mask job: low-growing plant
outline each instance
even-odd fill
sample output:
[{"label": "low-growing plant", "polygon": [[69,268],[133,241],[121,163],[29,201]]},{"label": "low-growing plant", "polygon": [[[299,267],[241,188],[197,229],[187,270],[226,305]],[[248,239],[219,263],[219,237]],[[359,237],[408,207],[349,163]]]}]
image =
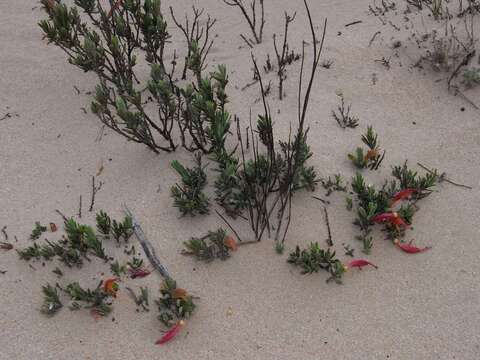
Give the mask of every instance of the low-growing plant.
[{"label": "low-growing plant", "polygon": [[327,271],[330,275],[326,282],[333,280],[340,283],[345,270],[343,263],[338,259],[336,257],[335,251],[321,249],[318,243],[313,243],[306,249],[301,249],[298,245],[293,253],[292,251],[287,260],[288,263],[301,267],[302,271],[302,274],[309,274],[323,270]]},{"label": "low-growing plant", "polygon": [[172,279],[165,279],[160,290],[160,298],[155,301],[158,307],[159,313],[158,318],[166,327],[170,327],[175,324],[180,320],[188,319],[196,308],[192,296],[187,293],[185,289],[178,288],[176,282]]},{"label": "low-growing plant", "polygon": [[471,68],[469,69],[465,69],[463,73],[463,82],[467,88],[472,88],[480,84],[480,69],[478,68]]},{"label": "low-growing plant", "polygon": [[59,310],[63,307],[63,305],[60,300],[57,288],[47,283],[45,286],[42,286],[42,292],[44,296],[43,303],[41,307],[41,312],[49,316],[53,316]]},{"label": "low-growing plant", "polygon": [[344,182],[344,180],[341,174],[334,174],[332,180],[332,176],[328,176],[328,178],[321,178],[320,181],[324,189],[327,190],[326,196],[330,196],[332,193],[336,191],[345,192],[347,191],[347,186]]},{"label": "low-growing plant", "polygon": [[62,290],[74,301],[70,307],[71,310],[77,310],[81,308],[80,302],[84,304],[83,308],[90,309],[91,313],[97,316],[107,316],[112,310],[111,302],[109,301],[111,294],[104,290],[102,286],[102,282],[94,289],[85,289],[77,282],[71,282]]},{"label": "low-growing plant", "polygon": [[30,237],[31,240],[35,240],[39,239],[42,233],[47,231],[47,227],[40,224],[40,222],[35,222],[35,224],[31,234]]},{"label": "low-growing plant", "polygon": [[332,116],[337,122],[340,127],[344,129],[349,128],[357,128],[359,119],[357,117],[350,115],[351,108],[351,104],[347,105],[345,103],[344,95],[340,93],[339,96],[340,100],[340,104],[337,108],[338,111],[332,110]]},{"label": "low-growing plant", "polygon": [[199,260],[209,262],[217,258],[225,261],[230,255],[231,248],[229,248],[227,241],[227,232],[221,228],[215,231],[209,231],[207,235],[199,238],[193,237],[189,240],[184,242],[185,249],[181,252],[185,255],[192,256]]},{"label": "low-growing plant", "polygon": [[[48,17],[39,23],[48,41],[59,47],[67,54],[69,62],[87,72],[93,72],[97,75],[99,83],[96,87],[91,109],[104,125],[131,141],[143,144],[155,152],[176,150],[178,143],[174,136],[177,129],[180,136],[181,145],[189,151],[200,150],[207,153],[206,138],[202,137],[205,130],[203,121],[213,121],[217,119],[206,116],[216,114],[215,108],[197,106],[196,101],[201,100],[207,102],[211,97],[201,97],[211,86],[211,82],[201,74],[206,64],[206,57],[212,45],[209,34],[214,21],[208,18],[205,27],[199,27],[201,12],[194,8],[194,18],[191,28],[188,24],[182,25],[174,18],[178,26],[186,32],[187,41],[186,68],[191,70],[197,83],[194,88],[190,83],[181,88],[174,80],[176,52],[169,70],[166,49],[171,36],[168,32],[168,25],[160,5],[160,0],[133,0],[117,2],[108,12],[103,2],[88,0],[75,0],[75,6],[69,6],[61,1],[41,0]],[[137,74],[137,64],[141,55],[150,66],[150,78],[145,82],[141,82],[145,77]],[[214,91],[220,96],[222,87],[215,87]]]},{"label": "low-growing plant", "polygon": [[[417,209],[415,205],[417,201],[431,194],[432,191],[438,180],[438,176],[436,171],[419,176],[417,172],[409,169],[406,163],[402,166],[394,166],[392,169],[393,180],[385,181],[384,185],[378,190],[372,185],[367,185],[363,176],[359,172],[354,176],[351,183],[352,189],[356,196],[357,216],[354,222],[360,229],[361,233],[355,237],[363,243],[363,252],[370,253],[373,243],[373,237],[371,233],[375,223],[382,223],[389,239],[393,240],[399,238],[404,237],[405,233],[406,227],[412,224],[413,217]],[[409,200],[408,202],[404,202],[398,210],[394,210],[395,205],[401,200]]]},{"label": "low-growing plant", "polygon": [[182,184],[181,185],[177,184],[171,188],[171,195],[174,200],[174,207],[178,208],[182,215],[189,215],[194,216],[198,214],[207,214],[209,211],[209,200],[203,191],[207,182],[207,177],[202,164],[201,153],[197,153],[195,156],[195,161],[196,163],[194,168],[186,168],[176,160],[172,161],[171,165],[174,170],[180,175]]},{"label": "low-growing plant", "polygon": [[382,154],[380,146],[378,144],[378,134],[375,133],[372,126],[369,126],[366,133],[362,137],[362,142],[369,148],[365,153],[363,148],[358,147],[354,154],[348,154],[348,157],[356,167],[361,169],[365,168],[369,168],[371,170],[377,170],[381,164],[385,156],[385,149]]}]

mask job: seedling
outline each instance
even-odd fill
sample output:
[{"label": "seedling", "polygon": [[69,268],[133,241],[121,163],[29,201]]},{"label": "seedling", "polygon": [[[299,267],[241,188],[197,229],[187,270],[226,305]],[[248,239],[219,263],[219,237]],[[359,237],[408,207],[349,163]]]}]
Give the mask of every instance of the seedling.
[{"label": "seedling", "polygon": [[480,84],[480,69],[478,68],[472,68],[470,69],[465,69],[463,73],[463,82],[467,88],[472,88]]},{"label": "seedling", "polygon": [[40,224],[40,222],[35,222],[35,224],[31,234],[30,237],[31,240],[35,240],[39,239],[42,233],[47,231],[47,227]]},{"label": "seedling", "polygon": [[81,308],[80,302],[84,303],[83,307],[89,309],[94,316],[107,316],[112,311],[112,307],[108,300],[112,295],[102,287],[103,282],[101,282],[94,290],[82,288],[78,282],[72,282],[62,289],[73,301],[72,305],[74,310]]},{"label": "seedling", "polygon": [[188,241],[184,242],[185,249],[182,252],[182,254],[195,257],[196,259],[208,262],[212,261],[217,258],[225,261],[230,255],[230,251],[232,250],[232,246],[229,247],[227,240],[228,239],[226,231],[221,228],[216,231],[211,231],[206,235],[200,238],[193,237]]},{"label": "seedling", "polygon": [[369,149],[365,152],[359,146],[354,154],[348,154],[348,157],[356,167],[361,169],[365,168],[369,168],[371,170],[378,170],[385,156],[385,150],[382,155],[380,148],[378,144],[378,134],[375,133],[372,126],[369,126],[366,133],[362,137],[362,141]]},{"label": "seedling", "polygon": [[325,250],[321,249],[318,243],[313,243],[306,249],[301,250],[299,246],[296,247],[295,251],[290,254],[287,260],[288,263],[301,267],[302,271],[302,274],[309,274],[323,270],[327,271],[331,276],[326,280],[328,281],[333,280],[338,283],[341,283],[341,279],[345,270],[344,266],[341,261],[336,258],[335,250],[334,252],[329,249]]},{"label": "seedling", "polygon": [[42,287],[42,291],[44,296],[44,300],[41,308],[41,312],[49,316],[53,316],[59,310],[63,307],[63,305],[60,300],[59,295],[56,288],[47,283],[48,284]]},{"label": "seedling", "polygon": [[350,115],[351,104],[347,105],[345,104],[345,100],[343,94],[339,94],[340,104],[337,108],[338,114],[334,109],[332,112],[332,116],[337,122],[340,127],[344,129],[349,128],[356,128],[358,125],[358,118]]},{"label": "seedling", "polygon": [[208,198],[203,191],[207,182],[207,176],[202,165],[201,154],[197,153],[195,157],[196,166],[192,169],[186,168],[175,159],[171,164],[172,168],[180,175],[182,183],[181,185],[177,184],[171,188],[171,195],[174,200],[174,207],[178,208],[182,215],[189,215],[194,216],[198,214],[207,214],[209,211],[209,202]]},{"label": "seedling", "polygon": [[193,302],[193,297],[187,293],[185,289],[178,288],[176,282],[171,279],[165,279],[160,290],[161,296],[155,302],[158,306],[159,313],[158,318],[166,327],[170,327],[182,320],[189,318],[195,309],[195,305]]},{"label": "seedling", "polygon": [[327,190],[326,196],[330,196],[333,192],[337,191],[342,192],[346,192],[347,188],[343,178],[340,174],[333,174],[333,180],[330,176],[326,179],[327,178],[321,178],[320,181],[324,189]]}]

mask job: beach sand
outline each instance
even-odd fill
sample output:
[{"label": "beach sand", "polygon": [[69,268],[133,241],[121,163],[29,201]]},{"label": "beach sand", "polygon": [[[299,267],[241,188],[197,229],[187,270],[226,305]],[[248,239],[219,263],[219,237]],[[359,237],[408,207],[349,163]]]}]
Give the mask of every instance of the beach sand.
[{"label": "beach sand", "polygon": [[[360,136],[369,125],[373,125],[387,154],[383,165],[378,172],[364,171],[368,180],[379,185],[390,173],[390,165],[421,163],[445,171],[455,181],[473,186],[472,191],[441,183],[437,191],[421,203],[408,239],[414,237],[418,244],[433,246],[432,251],[412,256],[402,253],[376,231],[373,253],[367,258],[380,267],[346,273],[343,286],[325,282],[327,273],[304,275],[284,261],[293,247],[317,241],[324,247],[327,234],[321,203],[311,198],[312,193],[299,193],[293,201],[293,218],[283,257],[275,253],[272,239],[244,247],[225,262],[201,263],[180,254],[183,241],[225,224],[214,214],[205,217],[181,218],[173,207],[169,189],[179,178],[168,165],[174,158],[188,164],[192,156],[180,149],[174,153],[156,155],[142,145],[129,143],[108,129],[103,131],[99,121],[88,109],[96,78],[68,64],[62,51],[44,41],[37,23],[44,16],[37,1],[0,1],[0,117],[11,114],[0,121],[0,226],[4,227],[16,249],[31,243],[28,239],[34,222],[62,224],[55,208],[70,216],[77,215],[80,195],[83,199],[83,222],[94,224],[94,212],[88,212],[92,177],[103,163],[103,171],[96,179],[105,183],[97,195],[94,210],[104,209],[119,219],[123,202],[131,207],[156,250],[180,285],[199,297],[197,310],[178,339],[162,347],[153,344],[162,335],[153,298],[157,296],[161,279],[156,274],[127,284],[135,289],[147,284],[151,294],[150,312],[138,313],[126,291],[120,291],[111,316],[96,321],[84,310],[73,312],[65,308],[51,319],[41,314],[41,284],[72,281],[93,287],[110,272],[105,264],[95,260],[80,269],[68,269],[60,280],[51,272],[57,264],[36,262],[33,270],[12,251],[0,251],[0,288],[0,359],[13,359],[443,359],[480,359],[480,234],[478,223],[480,216],[480,145],[479,112],[461,98],[447,93],[444,74],[410,68],[418,54],[408,40],[409,30],[395,31],[367,13],[369,0],[341,0],[310,1],[312,15],[319,32],[325,18],[329,20],[323,58],[335,60],[330,69],[319,68],[308,111],[309,141],[313,155],[311,162],[322,177],[342,173],[348,181],[355,171],[345,155],[360,145]],[[216,0],[194,2],[218,20],[213,32],[218,33],[208,64],[226,63],[229,73],[229,109],[247,126],[250,107],[254,115],[262,111],[257,86],[240,91],[252,78],[250,51],[238,35],[249,30],[237,11]],[[297,20],[291,25],[290,46],[300,52],[302,39],[311,40],[302,1],[266,0],[265,42],[252,50],[262,65],[268,52],[273,57],[272,34],[283,30],[283,11],[297,11]],[[288,68],[285,100],[277,101],[275,73],[264,76],[274,86],[269,100],[278,137],[286,140],[290,122],[296,124],[296,95],[300,62]],[[341,259],[347,260],[341,243],[350,244],[361,258],[361,244],[353,238],[359,232],[352,223],[355,215],[345,209],[345,193],[333,193],[329,210],[335,250]],[[353,130],[340,129],[330,113],[338,104],[337,92],[341,90],[361,125]],[[164,11],[171,2],[179,15],[190,10],[191,1],[163,1]],[[174,37],[169,49],[183,48],[185,43],[168,16]],[[237,226],[244,240],[251,237],[247,223]],[[392,56],[390,71],[374,60]],[[108,244],[107,251],[127,260],[121,249]],[[406,44],[396,51],[390,49],[394,39]],[[468,97],[480,102],[479,91],[471,90]],[[382,32],[369,48],[369,41],[378,29]],[[59,234],[45,233],[46,238],[58,240]],[[349,27],[343,26],[358,19],[363,22]],[[314,194],[324,197],[324,190],[320,187]],[[208,182],[213,185],[213,171]]]}]

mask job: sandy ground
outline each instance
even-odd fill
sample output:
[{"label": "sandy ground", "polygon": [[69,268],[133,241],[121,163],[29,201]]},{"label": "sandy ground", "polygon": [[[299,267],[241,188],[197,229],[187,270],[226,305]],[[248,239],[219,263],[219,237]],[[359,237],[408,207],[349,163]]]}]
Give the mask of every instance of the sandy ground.
[{"label": "sandy ground", "polygon": [[[192,219],[179,217],[169,196],[169,187],[178,179],[168,165],[173,158],[188,161],[191,156],[180,150],[172,155],[155,155],[142,146],[131,144],[107,130],[99,142],[95,140],[101,127],[95,116],[80,109],[89,106],[89,96],[84,94],[95,86],[95,78],[67,64],[63,52],[43,42],[37,23],[43,16],[35,1],[0,1],[0,115],[14,114],[0,122],[0,226],[8,225],[7,231],[17,248],[27,244],[34,221],[62,223],[54,209],[61,209],[66,215],[76,215],[80,194],[84,200],[84,221],[93,223],[93,213],[87,213],[92,176],[103,161],[104,170],[98,179],[104,182],[94,207],[119,216],[123,201],[133,209],[156,248],[180,284],[200,297],[199,307],[181,337],[164,348],[152,344],[161,335],[154,305],[150,313],[139,313],[125,291],[120,292],[113,315],[97,322],[84,311],[72,312],[65,308],[54,319],[47,319],[37,311],[41,304],[40,284],[58,281],[50,271],[57,265],[35,263],[36,271],[17,259],[15,252],[0,252],[0,287],[0,359],[463,359],[480,359],[480,263],[479,259],[480,139],[478,112],[461,99],[448,94],[443,83],[434,81],[445,75],[409,69],[415,50],[401,48],[389,71],[373,60],[393,54],[389,47],[393,39],[406,40],[408,32],[394,32],[366,13],[369,0],[337,0],[311,1],[312,14],[319,26],[326,16],[329,22],[324,58],[334,59],[332,69],[320,69],[314,88],[309,115],[312,162],[323,177],[339,172],[349,178],[354,172],[345,155],[359,145],[361,132],[371,123],[379,133],[388,156],[379,174],[388,176],[390,165],[419,161],[446,171],[455,180],[475,186],[472,192],[441,183],[439,191],[421,203],[412,235],[421,244],[433,245],[432,252],[408,257],[378,235],[371,259],[380,269],[346,274],[344,285],[325,284],[326,274],[301,275],[274,252],[272,240],[244,248],[227,261],[204,265],[180,254],[182,241],[223,224],[214,215]],[[245,121],[259,89],[238,90],[251,79],[250,53],[237,34],[248,29],[238,13],[216,0],[198,2],[219,21],[216,28],[218,35],[209,63],[226,63],[230,72],[230,109]],[[324,244],[326,232],[320,204],[303,193],[294,200],[294,218],[285,250],[314,241]],[[254,50],[260,60],[273,53],[272,34],[283,27],[283,10],[298,10],[290,42],[299,51],[302,38],[310,39],[301,1],[267,0],[266,42]],[[351,244],[360,256],[360,245],[354,238],[353,213],[346,212],[344,194],[331,195],[330,215],[335,246],[343,259],[342,243]],[[287,135],[289,119],[295,119],[295,89],[299,70],[297,65],[289,69],[284,102],[269,98],[279,136]],[[353,112],[360,117],[360,128],[343,132],[329,114],[336,105],[338,88],[353,102]],[[108,268],[96,261],[81,269],[68,270],[61,281],[78,280],[84,285],[93,287]],[[156,297],[160,280],[154,274],[129,286],[147,285]],[[178,1],[174,8],[181,14],[190,1]],[[371,47],[366,46],[377,29],[383,32]],[[345,29],[344,24],[361,19],[362,23]],[[245,239],[249,237],[248,226],[239,226]],[[121,254],[121,250],[109,245],[110,253]],[[480,101],[479,93],[471,92],[469,96]],[[259,103],[252,110],[260,111]],[[373,85],[372,74],[378,79]]]}]

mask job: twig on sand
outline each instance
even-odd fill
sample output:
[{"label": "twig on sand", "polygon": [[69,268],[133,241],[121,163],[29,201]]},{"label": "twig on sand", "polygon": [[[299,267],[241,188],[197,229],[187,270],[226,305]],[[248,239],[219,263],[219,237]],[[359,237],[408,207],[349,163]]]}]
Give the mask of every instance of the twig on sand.
[{"label": "twig on sand", "polygon": [[323,209],[324,207],[325,220],[327,228],[328,233],[327,244],[329,246],[333,246],[333,242],[331,230],[329,219],[328,212],[327,208],[324,205]]},{"label": "twig on sand", "polygon": [[67,223],[68,219],[60,210],[56,209],[55,209],[55,213],[56,211],[63,219],[65,223],[66,221]]},{"label": "twig on sand", "polygon": [[354,25],[359,24],[363,22],[362,20],[356,20],[358,21],[354,21],[349,23],[344,26],[347,27]]},{"label": "twig on sand", "polygon": [[325,204],[329,205],[331,203],[327,200],[323,199],[316,196],[312,196],[312,198],[313,198],[320,201]]},{"label": "twig on sand", "polygon": [[368,47],[370,47],[377,36],[378,35],[382,32],[378,31],[372,36],[372,37],[370,41],[369,42]]},{"label": "twig on sand", "polygon": [[[443,172],[439,177],[439,182],[440,182],[444,181],[453,185],[459,187],[465,188],[471,190],[473,189],[473,187],[455,182],[447,178],[445,172]],[[417,163],[418,167],[419,166],[428,172],[432,174],[436,173],[435,172],[424,165],[420,163]]]},{"label": "twig on sand", "polygon": [[79,200],[79,204],[78,217],[81,218],[82,218],[82,195],[80,195]]},{"label": "twig on sand", "polygon": [[146,237],[139,223],[127,206],[124,203],[124,213],[132,219],[134,233],[136,236],[144,251],[146,256],[152,265],[164,278],[168,279],[172,279],[170,275],[164,265],[162,265],[160,261],[156,255],[154,248]]},{"label": "twig on sand", "polygon": [[92,212],[94,206],[96,193],[100,190],[103,184],[104,183],[100,181],[97,187],[95,184],[95,176],[92,176],[92,190],[91,201],[90,205],[89,212]]}]

